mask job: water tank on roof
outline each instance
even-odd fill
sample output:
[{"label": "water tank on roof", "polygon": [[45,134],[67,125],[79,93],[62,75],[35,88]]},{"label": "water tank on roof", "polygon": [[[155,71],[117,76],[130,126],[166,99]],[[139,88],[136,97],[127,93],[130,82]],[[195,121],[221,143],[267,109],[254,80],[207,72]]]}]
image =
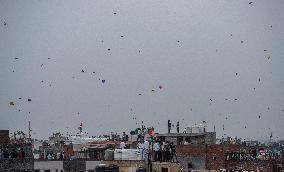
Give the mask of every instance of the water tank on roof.
[{"label": "water tank on roof", "polygon": [[191,130],[192,130],[192,133],[200,133],[200,128],[196,126],[193,126]]},{"label": "water tank on roof", "polygon": [[204,133],[206,130],[205,126],[201,125],[193,125],[195,126],[187,127],[186,129],[186,133]]}]

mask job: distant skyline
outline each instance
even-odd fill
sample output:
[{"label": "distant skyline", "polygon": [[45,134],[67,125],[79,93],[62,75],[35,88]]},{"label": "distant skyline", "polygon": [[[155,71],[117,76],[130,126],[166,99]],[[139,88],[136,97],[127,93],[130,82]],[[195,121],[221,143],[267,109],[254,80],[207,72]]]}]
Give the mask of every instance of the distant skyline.
[{"label": "distant skyline", "polygon": [[32,136],[38,138],[46,138],[55,132],[75,134],[81,121],[89,135],[129,132],[144,122],[146,126],[154,126],[156,132],[167,133],[167,120],[170,119],[174,125],[180,120],[181,128],[206,121],[209,131],[213,131],[215,125],[217,137],[228,136],[265,140],[273,133],[273,139],[284,139],[284,28],[284,0],[259,0],[255,1],[239,0],[213,1],[209,0],[155,1],[119,1],[115,0],[105,1],[100,0],[94,1],[55,1],[27,0],[29,1],[0,0],[0,129],[21,130],[28,133],[28,121],[31,120]]}]

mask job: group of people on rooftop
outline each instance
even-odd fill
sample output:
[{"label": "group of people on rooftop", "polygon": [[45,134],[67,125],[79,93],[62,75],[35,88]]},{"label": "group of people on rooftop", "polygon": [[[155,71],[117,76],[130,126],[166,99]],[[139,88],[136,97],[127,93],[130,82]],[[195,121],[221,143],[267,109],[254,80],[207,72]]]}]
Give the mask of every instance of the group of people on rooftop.
[{"label": "group of people on rooftop", "polygon": [[64,152],[57,152],[56,154],[51,152],[49,152],[49,154],[48,152],[45,156],[44,153],[41,154],[40,159],[54,160],[58,160],[56,159],[60,160],[64,159]]},{"label": "group of people on rooftop", "polygon": [[156,141],[152,144],[151,145],[147,139],[146,141],[138,143],[137,147],[140,149],[142,160],[145,160],[150,154],[150,159],[154,161],[167,162],[176,162],[177,160],[175,148],[174,144],[167,141],[164,142],[160,141]]},{"label": "group of people on rooftop", "polygon": [[24,150],[22,149],[24,148],[18,148],[18,150],[14,149],[11,150],[7,149],[0,149],[0,157],[1,161],[3,159],[14,159],[18,158],[21,159],[25,158],[26,154]]}]

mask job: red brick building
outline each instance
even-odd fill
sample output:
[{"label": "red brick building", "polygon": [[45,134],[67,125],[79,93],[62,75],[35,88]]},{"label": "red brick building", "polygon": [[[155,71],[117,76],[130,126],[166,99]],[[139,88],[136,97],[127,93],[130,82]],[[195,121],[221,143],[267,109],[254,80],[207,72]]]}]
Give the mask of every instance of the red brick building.
[{"label": "red brick building", "polygon": [[6,144],[10,143],[9,132],[9,130],[0,130],[0,144]]},{"label": "red brick building", "polygon": [[220,144],[215,144],[209,145],[201,144],[197,145],[194,144],[190,145],[176,145],[176,153],[179,161],[183,167],[184,171],[187,171],[195,169],[201,169],[216,170],[220,169],[235,170],[243,170],[256,171],[257,167],[262,171],[273,171],[273,165],[276,164],[275,161],[259,161],[255,159],[250,159],[250,147],[241,145],[233,144],[224,145]]}]

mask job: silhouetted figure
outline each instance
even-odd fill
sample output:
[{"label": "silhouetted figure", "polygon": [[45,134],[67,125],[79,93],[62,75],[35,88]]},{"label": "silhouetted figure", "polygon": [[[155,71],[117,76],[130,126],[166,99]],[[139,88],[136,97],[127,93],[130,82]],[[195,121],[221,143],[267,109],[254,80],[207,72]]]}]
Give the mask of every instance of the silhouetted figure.
[{"label": "silhouetted figure", "polygon": [[170,160],[171,150],[170,146],[168,141],[167,141],[164,146],[164,147],[165,161],[168,162]]},{"label": "silhouetted figure", "polygon": [[4,152],[1,148],[0,150],[0,160],[3,159],[4,159]]},{"label": "silhouetted figure", "polygon": [[177,162],[177,159],[175,145],[174,146],[173,142],[170,143],[171,153],[171,161],[173,162]]},{"label": "silhouetted figure", "polygon": [[9,153],[7,149],[3,150],[3,157],[4,159],[8,159],[9,157]]},{"label": "silhouetted figure", "polygon": [[13,150],[10,152],[10,158],[13,159],[17,158],[17,153],[15,149],[11,149]]}]

